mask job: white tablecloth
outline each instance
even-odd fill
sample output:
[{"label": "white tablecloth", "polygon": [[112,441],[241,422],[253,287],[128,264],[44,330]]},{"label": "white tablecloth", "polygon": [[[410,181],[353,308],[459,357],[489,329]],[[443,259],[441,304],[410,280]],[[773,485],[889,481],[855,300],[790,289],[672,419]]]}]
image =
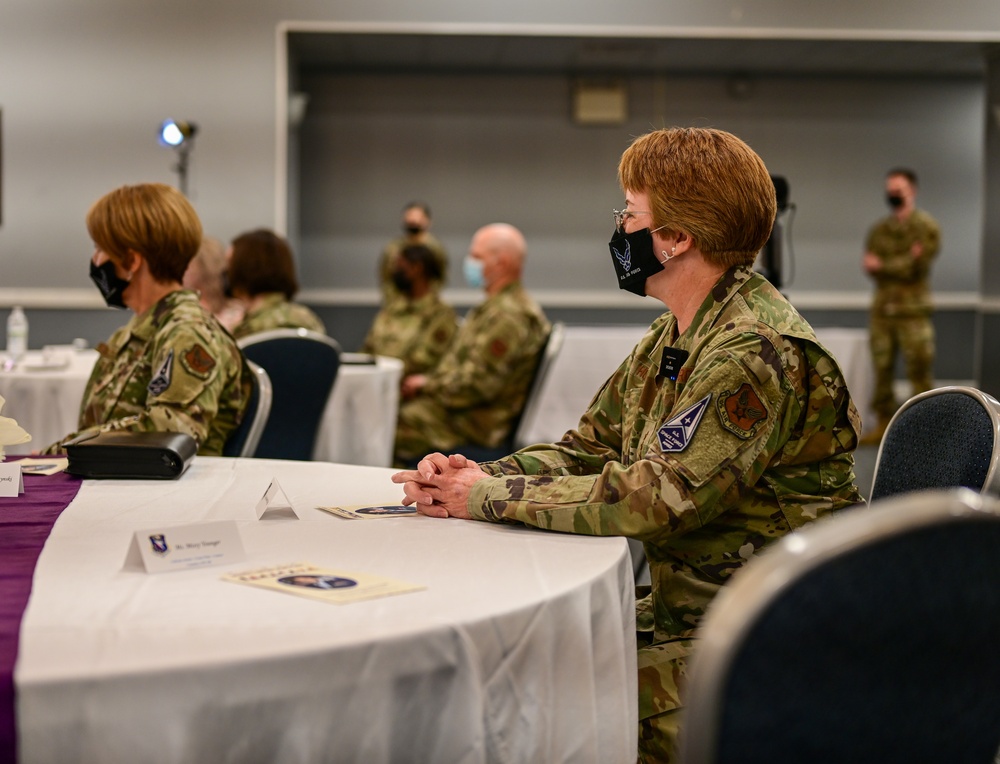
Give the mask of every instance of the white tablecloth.
[{"label": "white tablecloth", "polygon": [[[57,522],[39,560],[23,625],[16,674],[21,761],[27,762],[273,762],[634,762],[636,754],[637,702],[632,575],[624,539],[566,535],[484,523],[419,517],[348,521],[313,509],[317,504],[393,504],[401,495],[386,469],[329,464],[197,457],[188,473],[174,482],[89,481]],[[249,559],[233,566],[150,575],[121,569],[132,532],[161,524],[236,518]],[[365,572],[425,585],[424,591],[341,606],[221,581],[221,573],[295,561],[352,572]],[[254,505],[274,476],[302,518],[255,520]]]},{"label": "white tablecloth", "polygon": [[33,437],[30,442],[6,448],[8,454],[25,454],[42,449],[77,430],[79,410],[85,387],[98,354],[93,350],[78,350],[68,347],[46,353],[31,350],[11,371],[0,371],[0,394],[7,400],[1,414],[15,419]]},{"label": "white tablecloth", "polygon": [[[313,455],[315,460],[374,466],[391,466],[403,363],[397,359],[378,356],[376,364],[342,364],[324,414]],[[7,453],[24,454],[46,447],[77,429],[80,404],[86,384],[97,357],[97,351],[65,349],[49,354],[48,358],[66,360],[66,365],[56,369],[42,369],[43,351],[30,351],[22,362],[10,371],[0,371],[0,394],[7,400],[1,414],[13,418],[33,436],[31,442],[8,448]]]},{"label": "white tablecloth", "polygon": [[372,466],[391,466],[399,400],[399,392],[404,363],[398,359],[379,356],[376,364],[341,364],[333,390],[324,413],[313,454],[313,460]]},{"label": "white tablecloth", "polygon": [[[555,362],[541,394],[542,402],[533,421],[527,424],[530,442],[552,442],[558,440],[568,429],[575,428],[593,396],[627,356],[649,327],[640,325],[615,326],[567,326],[563,348]],[[874,421],[870,406],[873,384],[873,374],[868,347],[868,333],[866,329],[838,328],[823,328],[815,329],[819,341],[837,358],[855,403],[865,424]]]}]

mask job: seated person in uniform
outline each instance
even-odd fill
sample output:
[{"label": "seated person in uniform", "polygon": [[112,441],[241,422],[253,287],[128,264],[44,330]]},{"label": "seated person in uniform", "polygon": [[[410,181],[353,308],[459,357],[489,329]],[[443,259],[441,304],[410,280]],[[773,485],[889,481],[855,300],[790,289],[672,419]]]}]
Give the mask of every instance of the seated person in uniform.
[{"label": "seated person in uniform", "polygon": [[80,413],[79,431],[48,447],[46,453],[60,453],[63,442],[84,433],[113,430],[182,432],[190,435],[198,442],[200,455],[220,455],[226,440],[241,420],[253,383],[233,339],[201,305],[196,294],[182,287],[183,274],[202,242],[202,227],[194,208],[179,191],[162,183],[120,187],[98,200],[87,213],[87,228],[96,248],[90,260],[90,275],[109,306],[130,309],[135,315],[98,348],[100,355],[86,387]]},{"label": "seated person in uniform", "polygon": [[653,586],[637,589],[639,756],[641,762],[672,762],[684,697],[684,677],[699,621],[717,590],[762,547],[823,515],[863,501],[855,484],[853,455],[861,423],[837,362],[817,340],[810,326],[770,283],[751,269],[771,231],[776,211],[775,187],[762,160],[736,136],[713,129],[661,129],[636,139],[621,157],[618,175],[626,206],[615,214],[616,231],[608,246],[620,288],[659,299],[667,309],[598,392],[577,426],[556,443],[533,445],[497,462],[478,464],[458,454],[433,454],[392,479],[404,484],[405,500],[426,515],[518,523],[569,533],[626,536],[643,541]]},{"label": "seated person in uniform", "polygon": [[453,309],[442,301],[431,285],[441,279],[440,265],[432,252],[424,245],[408,245],[399,252],[392,275],[393,284],[400,293],[400,298],[387,302],[376,316],[362,347],[362,352],[399,358],[404,361],[404,376],[428,372],[435,367],[447,349],[457,329],[456,315]]},{"label": "seated person in uniform", "polygon": [[269,230],[259,229],[242,234],[233,240],[229,254],[228,279],[232,295],[244,304],[246,311],[243,319],[233,330],[233,335],[238,339],[254,334],[280,328],[305,328],[322,334],[326,333],[323,323],[309,308],[291,301],[299,289],[292,252],[286,240]]},{"label": "seated person in uniform", "polygon": [[243,306],[236,300],[226,295],[227,288],[225,276],[227,258],[224,244],[218,238],[205,236],[198,252],[188,265],[183,278],[183,286],[196,292],[203,307],[216,317],[225,328],[230,331],[242,320],[244,312]]},{"label": "seated person in uniform", "polygon": [[523,408],[541,350],[550,330],[549,321],[520,284],[527,250],[523,234],[508,224],[491,224],[479,230],[473,237],[465,264],[466,278],[470,285],[484,289],[487,300],[469,312],[444,356],[430,373],[410,375],[403,380],[395,448],[396,463],[402,466],[411,465],[430,451],[453,449],[465,443],[491,448],[499,446],[508,437],[515,418]]}]

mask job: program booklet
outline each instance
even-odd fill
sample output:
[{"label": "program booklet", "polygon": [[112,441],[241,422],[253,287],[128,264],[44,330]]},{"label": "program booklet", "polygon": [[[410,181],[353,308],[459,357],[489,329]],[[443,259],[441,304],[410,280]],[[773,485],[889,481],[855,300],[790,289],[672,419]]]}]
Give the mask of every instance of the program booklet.
[{"label": "program booklet", "polygon": [[339,604],[344,604],[422,590],[427,587],[368,574],[321,568],[308,563],[299,562],[223,575],[224,580]]},{"label": "program booklet", "polygon": [[418,513],[415,505],[391,505],[373,506],[356,505],[352,506],[322,506],[317,508],[337,516],[349,519],[378,519],[392,517],[416,516]]}]

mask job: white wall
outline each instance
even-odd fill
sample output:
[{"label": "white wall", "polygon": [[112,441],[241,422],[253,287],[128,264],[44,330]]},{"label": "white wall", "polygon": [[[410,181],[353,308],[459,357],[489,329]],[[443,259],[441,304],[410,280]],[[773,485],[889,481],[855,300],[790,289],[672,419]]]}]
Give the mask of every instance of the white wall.
[{"label": "white wall", "polygon": [[[0,108],[3,112],[3,220],[0,226],[0,289],[59,287],[89,289],[85,264],[91,248],[81,221],[92,200],[121,183],[147,181],[174,182],[171,152],[155,144],[155,128],[167,115],[193,120],[202,127],[192,158],[190,191],[209,232],[227,238],[248,227],[274,222],[275,146],[275,28],[280,20],[355,22],[534,24],[572,24],[607,31],[612,25],[682,27],[725,27],[750,34],[767,27],[867,30],[909,29],[918,35],[939,30],[976,35],[1000,29],[993,0],[933,5],[915,0],[888,5],[855,0],[834,5],[772,0],[749,3],[694,3],[689,0],[624,0],[614,3],[587,1],[566,5],[510,0],[501,4],[438,0],[416,4],[375,0],[309,1],[249,0],[240,3],[205,0],[176,0],[168,4],[128,0],[6,0],[0,8]],[[878,194],[858,185],[857,194],[871,194],[843,224],[856,225],[878,201]],[[943,208],[946,202],[932,199],[928,188],[927,206]],[[949,185],[961,190],[966,180],[948,178]]]}]

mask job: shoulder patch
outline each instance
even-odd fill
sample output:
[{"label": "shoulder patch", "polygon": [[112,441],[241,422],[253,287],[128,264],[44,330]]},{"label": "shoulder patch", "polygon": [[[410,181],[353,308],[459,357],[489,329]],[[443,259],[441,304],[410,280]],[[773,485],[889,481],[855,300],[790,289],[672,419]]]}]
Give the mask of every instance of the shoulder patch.
[{"label": "shoulder patch", "polygon": [[182,357],[183,365],[187,371],[195,376],[203,379],[207,377],[216,366],[216,361],[204,348],[201,344],[196,343],[184,353]]},{"label": "shoulder patch", "polygon": [[168,389],[172,381],[172,372],[174,357],[174,351],[171,349],[161,367],[155,372],[147,386],[147,390],[150,395],[155,397],[160,395]]},{"label": "shoulder patch", "polygon": [[736,392],[725,391],[717,398],[717,408],[722,426],[740,438],[748,439],[754,435],[760,424],[766,420],[768,416],[766,408],[755,391],[748,382],[744,382]]},{"label": "shoulder patch", "polygon": [[688,446],[711,399],[711,393],[691,406],[670,419],[661,426],[657,433],[662,452],[666,453],[681,452]]}]

